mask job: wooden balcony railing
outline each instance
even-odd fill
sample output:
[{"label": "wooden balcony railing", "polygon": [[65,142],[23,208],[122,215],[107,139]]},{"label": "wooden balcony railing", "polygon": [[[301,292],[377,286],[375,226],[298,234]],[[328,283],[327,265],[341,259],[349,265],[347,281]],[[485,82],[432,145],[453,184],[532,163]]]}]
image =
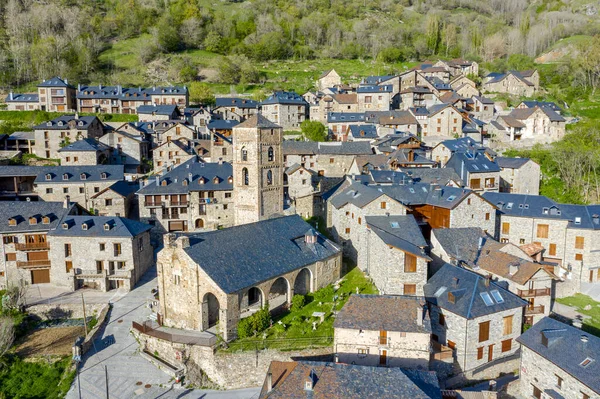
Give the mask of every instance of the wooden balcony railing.
[{"label": "wooden balcony railing", "polygon": [[154,202],[156,201],[145,201],[144,204],[144,206],[148,207],[152,207],[155,206],[159,207],[163,205],[162,201]]},{"label": "wooden balcony railing", "polygon": [[170,205],[173,206],[187,206],[189,202],[187,200],[183,201],[179,201],[175,200],[176,201],[171,200],[173,201],[170,201]]},{"label": "wooden balcony railing", "polygon": [[47,242],[43,243],[19,243],[15,244],[16,251],[17,250],[21,251],[36,250],[48,250],[49,248],[49,244],[50,243]]},{"label": "wooden balcony railing", "polygon": [[526,310],[525,314],[528,315],[539,314],[543,314],[545,309],[544,305],[541,305],[537,306],[531,306],[526,308]]},{"label": "wooden balcony railing", "polygon": [[388,346],[390,342],[390,339],[388,337],[380,336],[379,339],[379,345],[382,346]]},{"label": "wooden balcony railing", "polygon": [[532,297],[543,296],[547,296],[551,295],[551,292],[550,288],[545,288],[541,289],[534,289],[522,290],[518,290],[518,295],[521,297]]},{"label": "wooden balcony railing", "polygon": [[30,268],[34,268],[49,267],[51,264],[49,259],[45,260],[37,260],[21,261],[17,261],[17,267],[26,269]]}]

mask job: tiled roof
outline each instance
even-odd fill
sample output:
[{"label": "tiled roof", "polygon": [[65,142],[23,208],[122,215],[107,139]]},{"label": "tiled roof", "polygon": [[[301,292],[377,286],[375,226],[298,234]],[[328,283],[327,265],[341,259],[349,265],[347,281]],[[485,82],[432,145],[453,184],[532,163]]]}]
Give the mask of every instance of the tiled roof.
[{"label": "tiled roof", "polygon": [[508,127],[521,128],[525,128],[526,126],[524,123],[510,115],[502,115],[504,116],[499,116],[498,119],[502,120],[506,125]]},{"label": "tiled roof", "polygon": [[268,119],[261,114],[255,114],[250,117],[245,121],[236,126],[239,128],[265,128],[278,129],[282,127],[273,122]]},{"label": "tiled roof", "polygon": [[0,176],[5,177],[30,176],[29,177],[37,176],[48,168],[44,166],[37,166],[15,165],[2,165],[0,168]]},{"label": "tiled roof", "polygon": [[462,200],[472,193],[472,191],[460,188],[447,186],[436,186],[432,188],[431,184],[417,183],[412,184],[385,186],[378,187],[377,190],[381,191],[401,203],[408,206],[413,205],[422,205],[426,204],[448,209],[452,209],[458,205]]},{"label": "tiled roof", "polygon": [[28,132],[22,131],[18,131],[20,132],[15,132],[8,136],[7,140],[35,140],[35,132],[31,131],[26,131]]},{"label": "tiled roof", "polygon": [[101,124],[97,117],[93,116],[62,115],[50,121],[48,121],[33,127],[34,130],[64,130],[72,128],[79,130],[88,130],[91,126],[94,121],[97,121]]},{"label": "tiled roof", "polygon": [[227,120],[213,119],[207,125],[208,129],[225,130],[232,129],[240,124],[241,123],[236,120]]},{"label": "tiled roof", "polygon": [[54,184],[77,183],[109,181],[118,181],[124,179],[124,165],[87,165],[85,166],[63,166],[43,167],[39,172],[33,184]]},{"label": "tiled roof", "polygon": [[417,124],[417,121],[415,117],[411,112],[407,111],[400,111],[396,110],[394,111],[376,111],[370,112],[366,114],[366,118],[368,122],[375,123],[381,125],[406,125]]},{"label": "tiled roof", "polygon": [[500,172],[500,168],[496,162],[489,159],[483,151],[471,151],[469,152],[455,152],[448,161],[446,165],[447,168],[452,168],[460,176],[462,180],[466,180],[466,175],[462,175],[464,171],[472,174],[483,173]]},{"label": "tiled roof", "polygon": [[217,97],[216,100],[216,107],[233,107],[250,109],[254,109],[258,108],[258,102],[254,100],[242,98],[232,97]]},{"label": "tiled roof", "polygon": [[[396,368],[360,366],[337,363],[328,363],[308,361],[296,362],[286,362],[272,361],[268,371],[272,376],[272,391],[268,393],[264,384],[259,399],[340,399],[372,399],[395,398],[428,399],[442,399],[436,372]],[[305,381],[312,376],[313,390],[309,392],[305,391]]]},{"label": "tiled roof", "polygon": [[424,249],[427,244],[417,223],[413,215],[392,215],[388,216],[366,216],[365,219],[369,228],[386,244],[394,247],[400,250],[425,259],[432,260],[426,254]]},{"label": "tiled roof", "polygon": [[162,87],[162,86],[149,88],[135,87],[109,86],[100,85],[96,86],[87,86],[79,85],[77,93],[77,99],[84,99],[102,98],[111,99],[126,99],[132,101],[144,101],[149,100],[152,95],[186,95],[188,91],[187,87],[175,86]]},{"label": "tiled roof", "polygon": [[474,96],[473,98],[482,103],[483,104],[493,105],[495,104],[493,100],[489,98],[482,96]]},{"label": "tiled roof", "polygon": [[566,120],[559,114],[550,108],[548,107],[535,107],[533,108],[517,108],[511,111],[512,112],[508,115],[518,120],[525,120],[529,118],[537,109],[540,109],[543,113],[547,115],[549,119],[553,122],[565,122]]},{"label": "tiled roof", "polygon": [[561,112],[562,110],[560,107],[553,102],[541,101],[524,101],[520,104],[522,104],[529,108],[539,107],[542,108],[548,108],[556,112]]},{"label": "tiled roof", "polygon": [[332,205],[338,209],[349,203],[351,203],[360,208],[361,208],[385,194],[381,191],[358,182],[355,182],[341,191],[340,191],[330,199]]},{"label": "tiled roof", "polygon": [[12,93],[12,99],[10,94],[5,98],[5,102],[7,103],[14,102],[27,102],[38,103],[39,101],[39,97],[37,93],[33,94],[20,94]]},{"label": "tiled roof", "polygon": [[[49,231],[57,226],[61,218],[72,210],[75,205],[70,205],[67,210],[62,202],[24,201],[0,201],[0,233],[15,233],[20,232]],[[14,218],[16,222],[15,226],[9,225],[9,219]],[[37,222],[34,224],[30,224],[30,217],[35,217]],[[43,223],[43,217],[49,217],[49,223]]]},{"label": "tiled roof", "polygon": [[351,135],[355,138],[376,138],[378,137],[376,125],[349,125]]},{"label": "tiled roof", "polygon": [[164,115],[171,116],[178,113],[178,107],[175,105],[140,105],[137,109],[137,114],[149,114]]},{"label": "tiled roof", "polygon": [[[536,323],[518,338],[518,342],[552,363],[591,389],[596,395],[600,395],[600,348],[600,338],[576,328],[547,317]],[[531,368],[542,367],[537,364],[523,364],[524,367]],[[587,358],[592,359],[586,367],[582,365]]]},{"label": "tiled roof", "polygon": [[72,85],[68,84],[68,83],[67,79],[63,79],[59,77],[53,77],[53,78],[46,80],[45,80],[37,85],[37,87],[65,87],[74,88]]},{"label": "tiled roof", "polygon": [[[471,319],[495,313],[526,306],[528,302],[475,272],[448,264],[445,264],[434,276],[430,278],[424,287],[424,291],[427,301],[464,318]],[[487,306],[481,294],[492,296],[492,291],[497,291],[502,299],[501,303],[493,299],[491,305]]]},{"label": "tiled roof", "polygon": [[[394,151],[390,154],[390,161],[402,165],[435,165],[436,162],[426,157],[424,151],[416,149],[401,148]],[[413,153],[413,158],[411,161],[409,153]]]},{"label": "tiled roof", "polygon": [[108,216],[82,216],[64,215],[58,226],[50,231],[48,235],[52,236],[101,237],[135,237],[152,228],[152,226],[148,224],[120,217]]},{"label": "tiled roof", "polygon": [[139,188],[139,184],[121,180],[123,181],[118,181],[109,187],[92,196],[91,198],[95,198],[101,196],[105,192],[110,190],[122,196],[123,197],[127,197],[131,194],[136,192]]},{"label": "tiled roof", "polygon": [[370,155],[360,155],[355,157],[355,161],[359,169],[362,170],[366,165],[370,165],[370,169],[376,168],[381,169],[386,169],[388,166],[388,157],[384,154],[372,154]]},{"label": "tiled roof", "polygon": [[393,91],[393,85],[365,85],[363,86],[359,86],[357,89],[357,93],[392,93]]},{"label": "tiled roof", "polygon": [[363,83],[367,85],[378,85],[383,82],[387,81],[397,76],[395,75],[383,75],[379,76],[369,76],[365,78],[364,77]]},{"label": "tiled roof", "polygon": [[327,122],[330,123],[353,122],[361,122],[365,121],[365,113],[357,113],[329,112],[327,115]]},{"label": "tiled roof", "polygon": [[265,100],[260,103],[261,105],[276,104],[303,105],[308,105],[304,98],[298,94],[294,92],[277,91],[275,92]]},{"label": "tiled roof", "polygon": [[452,181],[460,184],[462,181],[457,173],[452,168],[429,168],[426,167],[422,168],[407,168],[403,170],[407,175],[411,179],[415,182],[431,184],[437,184],[441,186],[445,186]]},{"label": "tiled roof", "polygon": [[[426,310],[424,298],[409,296],[365,295],[351,295],[351,296],[335,318],[334,328],[355,329],[377,331],[381,330],[410,333],[418,333],[431,334],[430,320]],[[420,314],[418,312],[419,308],[424,311]]]},{"label": "tiled roof", "polygon": [[58,152],[73,152],[75,151],[80,152],[84,152],[88,151],[91,152],[102,151],[110,149],[110,147],[94,139],[90,138],[83,139],[77,140],[75,142],[59,149]]},{"label": "tiled roof", "polygon": [[520,168],[528,162],[531,160],[528,158],[517,158],[501,157],[497,157],[495,160],[499,167],[501,168],[518,169]]},{"label": "tiled roof", "polygon": [[165,176],[151,178],[147,184],[136,193],[140,195],[177,194],[185,194],[196,191],[229,191],[233,189],[233,170],[232,165],[226,162],[220,163],[203,163],[194,158],[192,158],[164,175]]},{"label": "tiled roof", "polygon": [[320,154],[343,155],[369,155],[373,153],[371,149],[370,145],[367,141],[347,142],[325,142],[299,141],[285,140],[282,145],[284,155],[311,155]]},{"label": "tiled roof", "polygon": [[190,247],[183,249],[215,283],[226,293],[233,293],[289,272],[300,269],[339,253],[340,249],[332,242],[318,234],[317,244],[305,243],[305,233],[312,230],[311,226],[298,215],[280,217],[210,232],[190,235]]}]

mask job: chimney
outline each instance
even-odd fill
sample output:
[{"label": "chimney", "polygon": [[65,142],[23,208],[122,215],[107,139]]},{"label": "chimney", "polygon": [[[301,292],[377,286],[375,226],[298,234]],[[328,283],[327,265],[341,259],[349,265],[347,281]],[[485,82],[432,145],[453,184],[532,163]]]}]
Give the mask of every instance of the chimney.
[{"label": "chimney", "polygon": [[183,236],[179,238],[178,243],[179,243],[178,247],[179,247],[182,249],[188,248],[190,245],[190,241],[188,236]]},{"label": "chimney", "polygon": [[[311,369],[311,370],[308,376],[306,377],[304,389],[307,391],[313,391],[315,379],[315,374],[314,370]],[[307,393],[308,396],[308,392]]]},{"label": "chimney", "polygon": [[9,94],[9,100],[13,100],[13,93],[12,90]]},{"label": "chimney", "polygon": [[317,240],[317,234],[314,229],[311,228],[311,229],[306,232],[305,235],[305,243],[310,244],[316,244]]},{"label": "chimney", "polygon": [[193,179],[193,174],[191,173],[189,173],[188,176],[189,181],[191,182]]},{"label": "chimney", "polygon": [[74,119],[77,120],[79,119],[79,114],[76,112],[74,115]]},{"label": "chimney", "polygon": [[482,249],[484,241],[484,238],[482,237],[479,238],[478,249],[480,250]]},{"label": "chimney", "polygon": [[160,184],[160,178],[158,175],[155,177],[156,181],[156,186],[159,186]]},{"label": "chimney", "polygon": [[267,384],[267,393],[272,391],[272,374],[273,373],[269,372],[267,374],[266,386]]},{"label": "chimney", "polygon": [[423,324],[423,320],[424,310],[422,305],[420,303],[417,308],[417,321],[416,319],[417,325],[422,326]]},{"label": "chimney", "polygon": [[518,268],[519,264],[516,262],[514,262],[509,264],[509,273],[512,277],[514,275],[518,272],[519,266]]},{"label": "chimney", "polygon": [[98,86],[100,91],[101,89],[102,91],[102,84],[100,84]]},{"label": "chimney", "polygon": [[592,217],[593,224],[600,224],[600,216],[598,214],[594,214]]},{"label": "chimney", "polygon": [[81,90],[81,85],[79,82],[77,86],[77,91],[80,92]]},{"label": "chimney", "polygon": [[490,285],[491,277],[492,276],[488,275],[484,277],[484,283],[485,287],[489,287]]},{"label": "chimney", "polygon": [[68,84],[68,79],[64,79],[65,84]]},{"label": "chimney", "polygon": [[68,195],[66,195],[63,204],[63,208],[65,209],[69,209],[71,205],[70,202],[70,196]]}]

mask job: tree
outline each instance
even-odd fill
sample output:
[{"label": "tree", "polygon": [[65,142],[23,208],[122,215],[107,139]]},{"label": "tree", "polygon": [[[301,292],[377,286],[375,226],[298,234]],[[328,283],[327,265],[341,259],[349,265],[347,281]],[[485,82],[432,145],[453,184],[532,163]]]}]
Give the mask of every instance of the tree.
[{"label": "tree", "polygon": [[163,52],[173,52],[179,49],[180,45],[180,39],[178,30],[176,26],[174,26],[173,20],[166,15],[160,21],[155,28],[154,34],[156,39],[157,45]]},{"label": "tree", "polygon": [[215,97],[209,85],[205,83],[199,82],[193,82],[189,85],[190,97],[190,102],[198,104],[209,105],[213,105],[215,102]]},{"label": "tree", "polygon": [[427,45],[429,49],[433,54],[437,54],[439,48],[440,40],[441,25],[440,16],[437,14],[431,13],[427,15],[426,26],[426,35]]},{"label": "tree", "polygon": [[300,125],[303,136],[307,139],[311,141],[327,141],[327,134],[325,126],[321,122],[317,121],[305,120]]},{"label": "tree", "polygon": [[381,61],[387,63],[392,63],[397,62],[402,60],[402,58],[403,54],[401,50],[395,47],[388,47],[383,49],[379,52],[379,53],[377,58]]},{"label": "tree", "polygon": [[0,319],[0,358],[2,358],[11,347],[14,342],[15,338],[15,330],[14,323],[12,318],[8,316],[2,316]]}]

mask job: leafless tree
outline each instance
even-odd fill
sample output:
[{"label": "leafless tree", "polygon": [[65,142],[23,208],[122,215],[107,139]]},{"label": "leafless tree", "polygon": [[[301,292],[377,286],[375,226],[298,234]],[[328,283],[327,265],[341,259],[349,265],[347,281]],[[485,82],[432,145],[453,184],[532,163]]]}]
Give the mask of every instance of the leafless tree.
[{"label": "leafless tree", "polygon": [[13,319],[7,316],[2,316],[4,317],[0,317],[0,359],[4,356],[11,347],[14,342],[15,338],[15,329]]}]

